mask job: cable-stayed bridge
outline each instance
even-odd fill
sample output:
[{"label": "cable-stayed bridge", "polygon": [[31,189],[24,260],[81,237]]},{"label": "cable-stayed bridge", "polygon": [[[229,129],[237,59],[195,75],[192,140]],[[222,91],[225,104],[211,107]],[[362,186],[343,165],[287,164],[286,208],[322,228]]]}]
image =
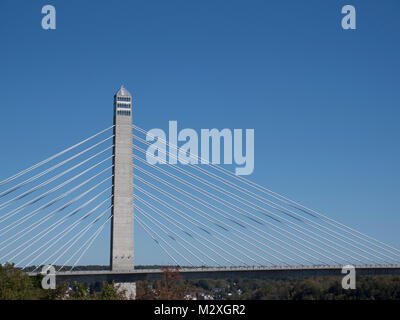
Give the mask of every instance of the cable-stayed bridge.
[{"label": "cable-stayed bridge", "polygon": [[[196,156],[199,164],[185,165],[170,163],[153,165],[146,159],[146,150],[153,142],[148,141],[151,136],[147,131],[132,123],[132,97],[124,87],[114,96],[114,124],[62,151],[0,182],[0,263],[10,262],[33,275],[40,271],[43,265],[57,266],[57,277],[69,280],[113,280],[124,282],[161,277],[161,270],[134,269],[134,232],[140,232],[156,245],[160,256],[170,260],[170,266],[179,266],[184,277],[219,277],[223,274],[254,276],[266,276],[274,274],[340,274],[342,266],[351,264],[363,274],[400,274],[400,250],[352,228],[336,220],[240,176],[236,176],[225,168],[205,161]],[[77,271],[76,267],[105,233],[111,231],[110,246],[103,249],[102,254],[110,257],[110,269],[102,271]],[[157,137],[167,148],[157,150],[177,159],[179,147]]]}]

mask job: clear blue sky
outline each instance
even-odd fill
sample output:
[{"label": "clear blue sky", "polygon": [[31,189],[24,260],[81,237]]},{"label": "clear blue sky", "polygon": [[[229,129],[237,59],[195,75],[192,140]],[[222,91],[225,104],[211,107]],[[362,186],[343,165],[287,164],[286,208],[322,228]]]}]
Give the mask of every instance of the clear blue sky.
[{"label": "clear blue sky", "polygon": [[[113,95],[122,83],[134,94],[134,123],[148,129],[157,127],[167,129],[169,120],[177,120],[180,128],[255,128],[255,170],[250,179],[301,202],[357,229],[399,247],[400,205],[400,153],[399,149],[400,129],[400,2],[396,0],[296,1],[75,1],[38,1],[0,0],[0,7],[0,178],[5,178],[112,124]],[[57,30],[47,32],[41,28],[41,7],[46,4],[53,4],[57,11]],[[357,30],[345,31],[341,28],[341,7],[346,4],[355,5],[357,12]],[[108,258],[100,259],[93,256],[89,262],[106,263]]]}]

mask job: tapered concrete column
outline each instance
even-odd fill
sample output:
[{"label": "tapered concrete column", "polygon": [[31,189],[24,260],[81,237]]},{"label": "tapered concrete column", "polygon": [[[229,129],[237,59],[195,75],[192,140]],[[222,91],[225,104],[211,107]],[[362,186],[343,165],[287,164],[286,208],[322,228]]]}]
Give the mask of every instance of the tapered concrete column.
[{"label": "tapered concrete column", "polygon": [[116,287],[118,291],[123,292],[124,294],[125,299],[130,300],[135,300],[136,298],[136,282],[124,282],[120,283],[115,283],[115,287]]},{"label": "tapered concrete column", "polygon": [[111,269],[117,271],[134,269],[134,239],[133,230],[134,226],[133,203],[133,196],[132,131],[132,95],[123,86],[114,97],[114,125],[114,164],[113,171],[114,175],[113,180],[113,206],[112,210],[113,214],[111,229],[111,253],[110,258]]}]

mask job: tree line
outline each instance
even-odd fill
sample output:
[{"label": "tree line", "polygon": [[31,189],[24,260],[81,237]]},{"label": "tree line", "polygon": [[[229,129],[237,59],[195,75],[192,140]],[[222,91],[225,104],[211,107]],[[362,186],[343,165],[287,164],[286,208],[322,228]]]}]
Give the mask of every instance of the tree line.
[{"label": "tree line", "polygon": [[[341,285],[341,277],[329,276],[319,276],[302,279],[251,279],[247,278],[227,279],[209,279],[187,280],[182,279],[178,270],[165,267],[161,280],[137,282],[136,300],[181,300],[185,299],[244,300],[259,300],[263,299],[270,300],[400,300],[400,276],[383,275],[379,276],[357,276],[356,290],[344,290]],[[58,282],[55,290],[44,290],[41,286],[42,276],[30,277],[12,264],[0,265],[0,300],[121,300],[126,299],[125,292],[113,283],[94,283],[90,284],[76,283],[70,284]]]}]

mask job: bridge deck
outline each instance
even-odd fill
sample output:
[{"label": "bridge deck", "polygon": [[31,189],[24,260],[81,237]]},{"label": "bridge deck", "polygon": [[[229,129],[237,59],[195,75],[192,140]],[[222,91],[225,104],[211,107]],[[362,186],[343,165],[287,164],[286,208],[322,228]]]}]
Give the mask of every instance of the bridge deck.
[{"label": "bridge deck", "polygon": [[[342,266],[298,266],[294,267],[229,267],[179,268],[178,270],[183,279],[215,279],[231,277],[266,278],[300,277],[321,276],[341,276]],[[123,271],[100,270],[94,271],[66,271],[57,273],[57,281],[74,282],[72,281],[85,282],[108,282],[112,281],[119,282],[133,282],[143,280],[158,280],[162,278],[164,269],[135,269],[137,270]],[[355,267],[357,275],[400,275],[400,265],[364,265]],[[37,276],[39,273],[29,273],[30,276]]]}]

